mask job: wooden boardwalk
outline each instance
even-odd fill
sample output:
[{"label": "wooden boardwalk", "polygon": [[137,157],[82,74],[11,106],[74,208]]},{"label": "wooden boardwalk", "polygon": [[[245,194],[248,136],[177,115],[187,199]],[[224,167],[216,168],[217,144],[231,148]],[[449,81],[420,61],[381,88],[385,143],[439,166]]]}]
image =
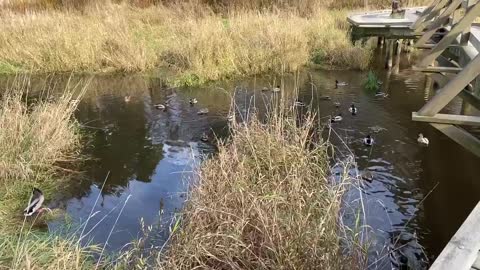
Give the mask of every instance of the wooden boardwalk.
[{"label": "wooden boardwalk", "polygon": [[[385,40],[387,45],[387,67],[391,69],[394,44],[398,44],[397,48],[402,46],[402,39],[414,39],[416,48],[427,50],[423,58],[419,60],[414,69],[425,72],[429,78],[435,80],[441,87],[425,105],[416,112],[412,112],[412,120],[426,122],[474,154],[480,157],[480,139],[467,131],[463,126],[480,126],[480,116],[473,115],[451,114],[440,113],[446,105],[458,96],[480,112],[480,25],[474,23],[480,16],[480,0],[434,0],[430,6],[407,9],[403,19],[394,19],[390,18],[391,11],[377,11],[352,14],[347,18],[352,26],[352,35],[354,40],[360,37],[368,37],[375,36]],[[429,269],[436,270],[480,270],[480,202],[473,210]]]}]

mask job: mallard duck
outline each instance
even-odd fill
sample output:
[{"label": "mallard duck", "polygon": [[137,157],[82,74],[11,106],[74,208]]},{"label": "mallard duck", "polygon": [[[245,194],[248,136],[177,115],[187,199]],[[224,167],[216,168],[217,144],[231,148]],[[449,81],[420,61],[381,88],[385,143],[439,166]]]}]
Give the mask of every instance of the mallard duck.
[{"label": "mallard duck", "polygon": [[208,108],[202,108],[204,109],[200,109],[197,113],[199,115],[204,115],[209,113],[209,112]]},{"label": "mallard duck", "polygon": [[372,135],[367,135],[363,140],[364,145],[368,146],[372,146],[374,142],[374,139],[370,136]]},{"label": "mallard duck", "polygon": [[204,142],[208,142],[209,140],[209,138],[207,134],[205,133],[203,133],[201,137],[201,141]]},{"label": "mallard duck", "polygon": [[298,100],[294,102],[294,106],[299,107],[304,107],[305,105],[306,104],[301,101]]},{"label": "mallard duck", "polygon": [[388,94],[384,92],[379,91],[377,92],[376,92],[375,96],[378,97],[380,97],[385,98],[389,96]]},{"label": "mallard duck", "polygon": [[193,98],[189,100],[190,105],[194,105],[194,104],[198,103],[197,99],[195,98]]},{"label": "mallard duck", "polygon": [[131,101],[131,97],[132,96],[128,95],[124,97],[124,101],[127,103]]},{"label": "mallard duck", "polygon": [[340,102],[335,102],[333,103],[336,108],[339,108],[341,106]]},{"label": "mallard duck", "polygon": [[418,136],[417,142],[422,145],[427,146],[429,145],[429,141],[428,138],[424,137],[422,133],[421,132]]},{"label": "mallard duck", "polygon": [[276,86],[278,87],[275,87],[271,90],[274,92],[280,92],[281,90],[280,86]]},{"label": "mallard duck", "polygon": [[367,170],[368,171],[364,171],[361,175],[362,179],[367,180],[365,181],[372,182],[374,177],[374,176],[372,172]]},{"label": "mallard duck", "polygon": [[42,206],[42,205],[44,201],[44,196],[41,190],[37,189],[38,188],[33,188],[32,194],[30,198],[28,206],[24,209],[24,215],[27,216],[31,216],[36,213],[40,214],[41,213],[46,210],[51,211],[51,209],[43,207]]},{"label": "mallard duck", "polygon": [[167,106],[166,108],[166,105],[160,104],[156,104],[153,106],[157,109],[162,110],[166,110]]},{"label": "mallard duck", "polygon": [[331,100],[331,97],[329,96],[320,96],[320,98],[318,99],[323,100]]},{"label": "mallard duck", "polygon": [[269,88],[268,87],[264,87],[260,90],[264,92],[269,91]]},{"label": "mallard duck", "polygon": [[349,111],[352,115],[356,115],[358,111],[357,107],[354,107],[356,106],[352,103],[349,109]]},{"label": "mallard duck", "polygon": [[346,82],[341,82],[337,80],[335,80],[336,86],[338,87],[342,86],[346,86],[349,84]]},{"label": "mallard duck", "polygon": [[331,119],[331,123],[341,122],[343,119],[342,115],[340,112],[338,115],[332,118]]}]

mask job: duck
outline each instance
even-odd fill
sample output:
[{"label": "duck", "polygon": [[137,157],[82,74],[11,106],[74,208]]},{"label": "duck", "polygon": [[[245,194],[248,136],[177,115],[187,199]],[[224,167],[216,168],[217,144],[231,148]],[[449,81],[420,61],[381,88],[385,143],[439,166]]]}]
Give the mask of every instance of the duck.
[{"label": "duck", "polygon": [[202,108],[204,109],[200,109],[197,113],[199,115],[204,115],[209,113],[209,112],[208,108]]},{"label": "duck", "polygon": [[372,135],[367,135],[363,140],[364,145],[368,146],[372,146],[374,142],[374,139],[370,136]]},{"label": "duck", "polygon": [[167,106],[166,108],[166,105],[160,104],[156,104],[153,106],[157,109],[162,110],[166,110]]},{"label": "duck", "polygon": [[298,100],[294,102],[294,106],[298,107],[302,107],[306,106],[305,103],[299,100]]},{"label": "duck", "polygon": [[373,173],[372,172],[367,170],[368,171],[364,171],[361,175],[362,179],[368,181],[368,182],[372,182],[374,177]]},{"label": "duck", "polygon": [[384,92],[379,91],[377,92],[376,92],[375,96],[377,97],[381,97],[385,98],[389,96],[388,94]]},{"label": "duck", "polygon": [[229,122],[233,122],[235,119],[234,115],[233,114],[229,114],[227,117],[227,121]]},{"label": "duck", "polygon": [[422,145],[427,146],[429,145],[429,139],[425,137],[424,136],[421,132],[418,136],[417,142]]},{"label": "duck", "polygon": [[354,107],[356,106],[352,103],[349,109],[349,111],[352,115],[356,115],[358,111],[357,107]]},{"label": "duck", "polygon": [[341,113],[339,113],[339,114],[331,119],[331,123],[341,122],[343,120],[343,116],[342,118]]},{"label": "duck", "polygon": [[327,95],[328,96],[320,96],[320,100],[331,100],[331,97]]},{"label": "duck", "polygon": [[201,141],[204,142],[208,142],[209,140],[208,135],[205,133],[203,133],[201,137]]},{"label": "duck", "polygon": [[39,214],[46,210],[51,211],[51,209],[45,207],[41,207],[45,199],[43,193],[40,189],[36,188],[33,188],[31,196],[28,205],[24,210],[24,216],[31,216],[36,213]]},{"label": "duck", "polygon": [[131,97],[132,96],[128,95],[124,97],[124,101],[127,103],[131,101]]},{"label": "duck", "polygon": [[340,102],[335,102],[333,103],[336,108],[339,108],[341,106]]},{"label": "duck", "polygon": [[278,84],[276,88],[275,86],[272,90],[274,92],[280,92],[281,90],[280,86]]},{"label": "duck", "polygon": [[195,98],[193,98],[189,100],[190,105],[194,105],[194,104],[198,103],[197,99]]},{"label": "duck", "polygon": [[337,80],[335,80],[336,85],[337,87],[342,86],[348,86],[348,83],[346,82],[341,82]]},{"label": "duck", "polygon": [[260,90],[264,92],[269,91],[269,88],[268,87],[264,87]]}]

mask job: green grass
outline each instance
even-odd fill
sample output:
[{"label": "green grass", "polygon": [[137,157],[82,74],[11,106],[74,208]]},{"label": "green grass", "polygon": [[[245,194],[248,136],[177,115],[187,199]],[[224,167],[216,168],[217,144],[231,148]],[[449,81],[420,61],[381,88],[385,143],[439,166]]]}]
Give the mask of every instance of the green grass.
[{"label": "green grass", "polygon": [[378,77],[376,75],[373,71],[369,71],[366,79],[364,83],[364,88],[369,91],[378,91],[380,88]]}]

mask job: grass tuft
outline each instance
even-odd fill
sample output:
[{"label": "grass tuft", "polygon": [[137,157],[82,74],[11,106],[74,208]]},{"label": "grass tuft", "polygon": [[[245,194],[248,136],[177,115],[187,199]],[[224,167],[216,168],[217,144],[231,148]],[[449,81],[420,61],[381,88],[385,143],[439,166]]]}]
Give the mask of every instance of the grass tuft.
[{"label": "grass tuft", "polygon": [[361,269],[357,256],[343,253],[339,233],[341,227],[340,216],[341,199],[345,186],[329,181],[329,162],[327,154],[327,144],[313,140],[317,133],[314,117],[307,117],[304,123],[299,126],[295,117],[287,117],[271,116],[266,124],[254,118],[246,125],[235,125],[232,137],[228,142],[220,144],[218,155],[204,163],[199,174],[199,181],[192,191],[181,219],[181,226],[174,231],[173,238],[165,254],[157,255],[157,267],[164,269],[314,269]]}]

